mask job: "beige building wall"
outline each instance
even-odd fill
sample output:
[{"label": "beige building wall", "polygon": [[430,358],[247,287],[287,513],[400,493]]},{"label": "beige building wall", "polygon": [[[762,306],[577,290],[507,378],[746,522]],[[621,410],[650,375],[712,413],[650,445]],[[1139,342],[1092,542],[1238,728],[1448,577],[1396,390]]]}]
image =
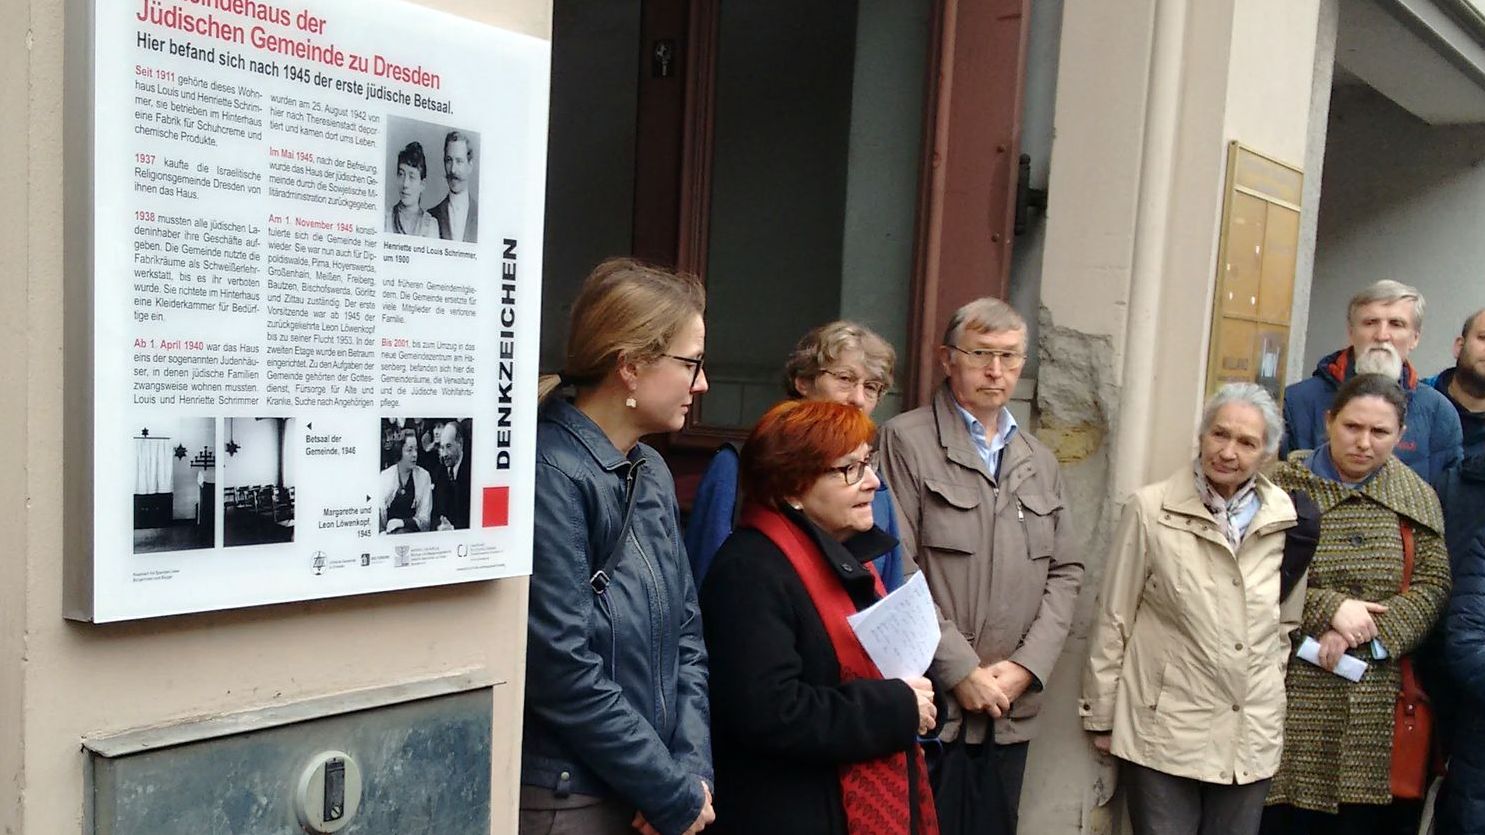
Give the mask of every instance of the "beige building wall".
[{"label": "beige building wall", "polygon": [[1202,401],[1228,142],[1235,140],[1292,164],[1302,164],[1312,138],[1311,99],[1320,12],[1320,0],[1137,0],[1114,4],[1088,0],[1068,0],[1064,12],[1043,274],[1038,390],[1039,433],[1062,459],[1077,541],[1086,542],[1087,577],[1072,634],[1049,687],[1042,733],[1031,748],[1020,830],[1039,833],[1115,832],[1119,829],[1113,769],[1088,744],[1076,712],[1089,615],[1102,578],[1107,545],[1121,506],[1133,489],[1167,475],[1190,459]]},{"label": "beige building wall", "polygon": [[[0,525],[6,540],[0,584],[0,832],[57,835],[82,832],[84,809],[84,737],[252,709],[465,670],[483,670],[502,684],[494,688],[492,799],[495,832],[514,831],[524,653],[527,582],[521,579],[103,626],[64,621],[62,613],[62,531],[83,508],[63,508],[62,470],[70,458],[61,443],[63,396],[62,314],[63,254],[63,0],[3,0],[0,4],[0,71],[6,82],[0,89],[0,138],[8,152],[11,186],[0,206],[0,240],[7,304],[0,306],[0,420],[12,433],[0,456]],[[423,0],[425,5],[535,36],[550,38],[552,0]]]}]

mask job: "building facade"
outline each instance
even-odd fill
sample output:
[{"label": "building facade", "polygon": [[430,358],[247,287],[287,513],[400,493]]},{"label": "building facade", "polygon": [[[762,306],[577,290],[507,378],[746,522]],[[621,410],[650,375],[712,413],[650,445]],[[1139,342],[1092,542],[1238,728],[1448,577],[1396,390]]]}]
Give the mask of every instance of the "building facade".
[{"label": "building facade", "polygon": [[[837,317],[859,318],[899,348],[897,384],[878,418],[923,403],[937,381],[932,349],[954,307],[983,294],[1009,298],[1033,324],[1034,358],[1016,398],[1023,421],[1058,453],[1088,571],[1074,629],[1049,687],[1043,735],[1032,745],[1022,809],[1024,833],[1116,832],[1113,770],[1089,749],[1074,709],[1087,625],[1113,523],[1131,491],[1186,464],[1208,382],[1231,142],[1303,172],[1283,370],[1291,383],[1341,340],[1344,299],[1356,288],[1386,276],[1417,284],[1451,311],[1484,306],[1472,222],[1485,198],[1477,151],[1485,112],[1485,31],[1468,0],[862,0],[836,3],[696,0],[420,0],[421,4],[553,41],[541,370],[559,369],[567,307],[588,269],[605,255],[631,254],[698,273],[709,287],[707,370],[713,385],[687,429],[661,442],[684,496],[715,445],[738,435],[778,394],[777,370],[789,346],[808,327]],[[0,831],[49,834],[91,831],[90,740],[242,715],[252,718],[300,704],[375,707],[400,701],[388,691],[488,693],[491,832],[515,831],[527,583],[521,579],[98,627],[63,620],[61,548],[72,507],[63,489],[71,439],[62,432],[69,400],[63,321],[65,150],[67,26],[78,25],[82,0],[4,0],[4,146],[12,149],[13,193],[0,209],[0,239],[13,301],[4,307],[4,416],[13,429],[0,514],[11,541],[0,593]],[[1447,343],[1458,323],[1432,318],[1417,358],[1426,374],[1448,364]]]}]

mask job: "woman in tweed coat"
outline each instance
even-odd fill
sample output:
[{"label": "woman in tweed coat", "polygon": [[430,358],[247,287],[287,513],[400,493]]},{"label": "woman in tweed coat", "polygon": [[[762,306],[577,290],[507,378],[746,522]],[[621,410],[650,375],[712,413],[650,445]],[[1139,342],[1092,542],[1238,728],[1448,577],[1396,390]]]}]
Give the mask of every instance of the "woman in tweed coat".
[{"label": "woman in tweed coat", "polygon": [[[1327,415],[1328,442],[1315,451],[1297,451],[1276,469],[1273,480],[1282,488],[1307,491],[1322,511],[1320,540],[1309,572],[1301,633],[1321,642],[1320,662],[1332,669],[1342,653],[1353,655],[1370,666],[1357,684],[1311,664],[1294,659],[1287,670],[1288,710],[1280,769],[1271,786],[1263,833],[1387,833],[1416,830],[1416,809],[1394,807],[1389,778],[1395,697],[1401,684],[1397,660],[1415,651],[1441,615],[1450,590],[1449,562],[1442,538],[1442,514],[1433,489],[1391,454],[1403,428],[1406,398],[1395,382],[1378,375],[1357,375],[1340,388]],[[1410,590],[1401,594],[1403,559],[1401,524],[1412,527],[1416,549]]]}]

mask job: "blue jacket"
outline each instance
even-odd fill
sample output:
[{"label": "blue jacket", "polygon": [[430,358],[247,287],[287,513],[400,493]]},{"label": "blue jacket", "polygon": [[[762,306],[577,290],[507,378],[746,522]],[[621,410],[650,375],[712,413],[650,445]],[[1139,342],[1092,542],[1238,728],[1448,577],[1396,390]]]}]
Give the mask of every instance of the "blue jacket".
[{"label": "blue jacket", "polygon": [[[1400,382],[1408,398],[1405,432],[1394,450],[1395,456],[1427,481],[1432,482],[1461,459],[1461,432],[1458,418],[1452,403],[1431,386],[1419,386],[1416,371],[1406,362]],[[1281,461],[1292,451],[1317,448],[1326,441],[1325,415],[1341,383],[1353,376],[1352,349],[1348,348],[1321,358],[1311,377],[1289,386],[1285,390],[1283,412],[1285,432],[1280,452]]]},{"label": "blue jacket", "polygon": [[[565,400],[557,399],[542,407],[537,424],[534,522],[521,783],[571,793],[616,797],[635,806],[662,835],[681,833],[698,817],[704,800],[700,779],[712,782],[706,655],[696,594],[681,541],[673,481],[657,451],[641,443],[624,456],[589,418]],[[634,496],[630,533],[615,552],[629,495]],[[603,564],[611,581],[597,594],[590,579]]]},{"label": "blue jacket", "polygon": [[[1438,831],[1474,835],[1485,833],[1485,532],[1482,532],[1458,562],[1451,601],[1446,618],[1445,661],[1461,702],[1451,739],[1451,750],[1445,806],[1446,827]],[[1485,506],[1477,506],[1476,514],[1485,514]]]},{"label": "blue jacket", "polygon": [[1454,368],[1449,368],[1432,377],[1426,378],[1423,382],[1445,395],[1455,409],[1460,421],[1463,435],[1463,452],[1465,459],[1485,454],[1485,412],[1471,412],[1448,395],[1448,388],[1455,372]]},{"label": "blue jacket", "polygon": [[[739,456],[734,446],[726,445],[719,449],[703,474],[686,527],[685,542],[695,582],[700,587],[717,551],[732,532],[738,490]],[[873,498],[874,524],[895,539],[899,539],[896,510],[889,491],[884,481]],[[880,576],[888,593],[900,586],[903,580],[902,549],[900,544],[871,562]]]}]

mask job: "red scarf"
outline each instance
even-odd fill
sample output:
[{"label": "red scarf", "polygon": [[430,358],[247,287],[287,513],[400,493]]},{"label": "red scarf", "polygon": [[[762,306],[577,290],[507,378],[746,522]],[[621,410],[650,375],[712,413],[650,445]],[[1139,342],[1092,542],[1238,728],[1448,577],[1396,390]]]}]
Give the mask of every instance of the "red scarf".
[{"label": "red scarf", "polygon": [[[854,601],[827,565],[818,545],[807,534],[780,512],[750,504],[741,514],[740,526],[753,528],[764,534],[784,553],[802,581],[826,629],[840,667],[842,683],[859,679],[879,679],[883,678],[847,622],[847,616],[857,611]],[[844,810],[850,835],[910,835],[911,827],[907,752],[899,752],[876,759],[839,766]],[[938,824],[922,750],[916,743],[911,748],[912,764],[917,774],[916,799],[919,821],[918,835],[938,835]],[[878,597],[886,592],[872,565],[865,566],[872,575]]]}]

